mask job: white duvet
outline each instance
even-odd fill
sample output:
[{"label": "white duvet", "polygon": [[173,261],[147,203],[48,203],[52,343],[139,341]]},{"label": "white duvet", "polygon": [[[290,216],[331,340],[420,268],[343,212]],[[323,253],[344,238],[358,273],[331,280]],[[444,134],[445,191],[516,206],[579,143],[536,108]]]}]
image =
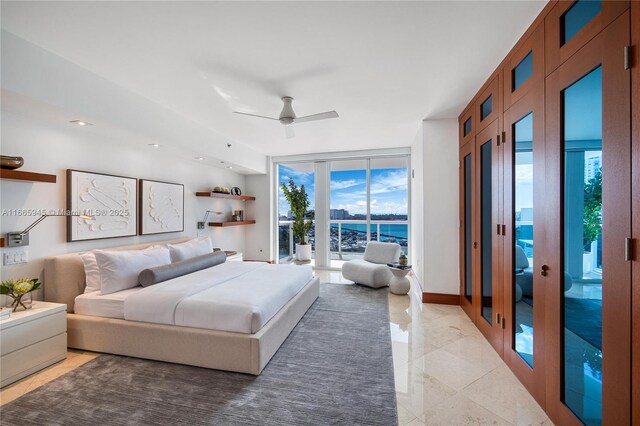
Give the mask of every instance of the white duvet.
[{"label": "white duvet", "polygon": [[225,262],[225,263],[148,287],[129,295],[124,301],[124,319],[129,320],[209,329],[245,333],[256,333],[313,278],[311,266],[285,265],[272,265],[254,262]]}]

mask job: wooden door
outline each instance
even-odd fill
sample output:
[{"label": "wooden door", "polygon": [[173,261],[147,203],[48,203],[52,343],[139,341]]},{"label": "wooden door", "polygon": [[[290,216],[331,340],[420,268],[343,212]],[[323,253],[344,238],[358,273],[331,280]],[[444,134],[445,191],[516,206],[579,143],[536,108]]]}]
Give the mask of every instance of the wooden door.
[{"label": "wooden door", "polygon": [[460,189],[459,193],[460,197],[460,272],[460,305],[471,319],[475,322],[475,311],[473,303],[474,287],[474,270],[473,266],[474,262],[474,253],[478,245],[477,241],[474,237],[474,219],[477,215],[475,214],[474,187],[475,180],[474,173],[475,168],[474,161],[475,156],[474,149],[474,143],[473,139],[460,148],[460,160],[459,175]]},{"label": "wooden door", "polygon": [[500,272],[502,265],[502,246],[500,212],[500,200],[502,188],[500,182],[500,149],[498,145],[499,131],[497,118],[476,135],[475,142],[475,204],[476,208],[474,236],[477,243],[475,259],[474,277],[475,281],[473,302],[475,306],[475,319],[476,325],[494,347],[498,353],[502,355],[503,347],[502,277]]},{"label": "wooden door", "polygon": [[628,10],[548,76],[546,82],[546,171],[548,208],[546,217],[548,245],[550,254],[542,285],[546,288],[545,341],[547,386],[546,391],[546,409],[555,424],[597,424],[626,425],[631,423],[631,262],[626,260],[625,244],[631,233],[631,217],[630,72],[624,68],[624,48],[629,42],[629,14]]},{"label": "wooden door", "polygon": [[640,423],[640,242],[640,117],[640,2],[632,2],[631,9],[631,36],[632,56],[631,60],[632,84],[632,145],[632,198],[633,202],[632,211],[633,241],[634,245],[632,249],[633,255],[632,285],[633,291],[633,317],[632,352],[633,356],[632,365],[632,374],[633,378],[632,385],[633,394],[632,399],[632,421],[636,424]]},{"label": "wooden door", "polygon": [[539,272],[548,252],[545,242],[545,209],[550,205],[546,202],[545,185],[544,91],[543,79],[539,79],[530,91],[511,106],[504,114],[504,140],[502,144],[504,171],[504,233],[503,238],[504,266],[503,270],[504,296],[503,300],[505,321],[504,340],[504,360],[537,401],[544,407],[545,383],[544,355],[545,325],[545,289]]}]

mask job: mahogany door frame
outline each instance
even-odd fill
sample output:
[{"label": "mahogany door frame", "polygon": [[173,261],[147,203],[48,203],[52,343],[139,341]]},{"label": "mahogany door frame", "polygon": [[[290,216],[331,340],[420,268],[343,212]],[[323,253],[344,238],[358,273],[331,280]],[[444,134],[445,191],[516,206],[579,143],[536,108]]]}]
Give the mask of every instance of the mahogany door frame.
[{"label": "mahogany door frame", "polygon": [[602,6],[601,11],[565,44],[561,46],[561,18],[564,14],[576,1],[558,1],[556,5],[551,9],[545,19],[545,57],[546,76],[548,75],[568,59],[625,11],[629,8],[629,1],[609,0],[602,1]]},{"label": "mahogany door frame", "polygon": [[[538,91],[538,82],[544,79],[545,74],[544,31],[545,30],[544,21],[542,21],[525,41],[511,53],[505,64],[503,75],[503,102],[505,111],[535,87]],[[516,67],[529,53],[532,52],[532,74],[518,89],[513,90],[513,72]]]},{"label": "mahogany door frame", "polygon": [[[476,180],[474,184],[475,196],[475,240],[477,244],[474,268],[474,276],[475,282],[473,302],[475,309],[476,326],[492,345],[501,357],[503,353],[503,334],[502,321],[497,320],[496,314],[502,315],[502,278],[501,274],[502,252],[502,237],[496,233],[500,225],[500,206],[502,186],[500,180],[500,150],[497,142],[499,135],[499,121],[497,118],[475,136],[475,169],[474,173]],[[490,324],[482,315],[482,247],[481,200],[482,192],[481,188],[482,180],[481,176],[482,170],[481,164],[482,158],[481,149],[486,143],[490,143],[492,148],[491,153],[492,206],[491,210],[492,218],[492,225],[490,231],[492,238],[492,316]]]},{"label": "mahogany door frame", "polygon": [[[475,209],[475,143],[473,139],[460,148],[459,160],[460,162],[459,173],[459,195],[460,229],[459,259],[460,267],[460,305],[471,320],[475,323],[476,319],[473,298],[475,294],[475,281],[474,276],[475,266],[475,255],[477,244],[474,232],[475,228],[474,223],[477,216]],[[465,209],[466,205],[465,201],[465,165],[464,160],[467,155],[471,155],[471,229],[471,238],[472,242],[471,253],[471,279],[472,299],[470,302],[466,297],[465,293],[466,275],[465,234],[466,230],[465,217]]]},{"label": "mahogany door frame", "polygon": [[632,387],[632,421],[636,424],[640,423],[640,252],[640,219],[640,171],[640,2],[631,2],[631,37],[632,55],[631,59],[632,99],[632,215],[633,250],[632,285],[633,290],[632,299]]},{"label": "mahogany door frame", "polygon": [[[539,78],[536,84],[504,113],[504,131],[505,139],[502,144],[504,171],[504,221],[505,225],[504,245],[503,308],[506,324],[504,331],[504,361],[543,408],[545,405],[545,287],[542,276],[538,272],[542,264],[548,263],[545,259],[549,252],[545,239],[545,208],[550,208],[545,199],[545,139],[544,80]],[[529,366],[515,350],[515,342],[513,338],[515,325],[514,298],[515,265],[514,256],[515,221],[514,206],[515,190],[513,182],[515,165],[515,153],[513,125],[529,113],[533,113],[533,134],[534,146],[533,150],[534,202],[534,251],[533,273],[534,307],[533,316],[534,339],[533,368]]]},{"label": "mahogany door frame", "polygon": [[631,234],[631,203],[629,196],[631,190],[630,127],[630,74],[623,66],[623,47],[629,43],[629,12],[626,12],[546,78],[546,170],[554,170],[560,173],[547,173],[547,192],[550,206],[561,206],[547,209],[548,245],[554,255],[548,259],[549,270],[544,285],[553,291],[547,291],[545,332],[547,382],[546,389],[546,410],[555,423],[565,425],[582,424],[563,402],[562,335],[563,253],[563,220],[564,204],[562,187],[564,174],[562,136],[561,91],[598,66],[602,65],[603,133],[603,160],[605,172],[603,182],[603,236],[605,247],[603,254],[604,271],[602,312],[603,330],[603,424],[620,425],[631,424],[631,262],[625,262],[625,238]]}]

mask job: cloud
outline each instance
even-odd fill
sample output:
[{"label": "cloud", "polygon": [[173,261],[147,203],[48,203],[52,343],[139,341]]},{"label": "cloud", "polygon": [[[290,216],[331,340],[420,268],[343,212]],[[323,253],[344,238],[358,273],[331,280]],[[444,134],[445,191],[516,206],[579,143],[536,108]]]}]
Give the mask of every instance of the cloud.
[{"label": "cloud", "polygon": [[353,179],[349,179],[347,180],[337,180],[339,181],[333,180],[331,182],[331,190],[339,190],[348,188],[363,184],[367,183],[366,182],[365,180]]}]

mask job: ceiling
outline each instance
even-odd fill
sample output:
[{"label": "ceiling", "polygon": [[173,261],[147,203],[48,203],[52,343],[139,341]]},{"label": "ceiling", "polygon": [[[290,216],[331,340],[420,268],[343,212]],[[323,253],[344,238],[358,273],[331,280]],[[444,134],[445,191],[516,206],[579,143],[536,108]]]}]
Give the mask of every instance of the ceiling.
[{"label": "ceiling", "polygon": [[[396,2],[74,2],[2,2],[2,28],[20,37],[230,139],[268,155],[279,155],[410,146],[424,118],[455,118],[544,6],[544,1]],[[296,125],[296,139],[286,139],[283,127],[278,122],[233,114],[235,110],[276,117],[282,107],[280,96],[294,96],[294,108],[298,117],[335,109],[341,118]]]}]

